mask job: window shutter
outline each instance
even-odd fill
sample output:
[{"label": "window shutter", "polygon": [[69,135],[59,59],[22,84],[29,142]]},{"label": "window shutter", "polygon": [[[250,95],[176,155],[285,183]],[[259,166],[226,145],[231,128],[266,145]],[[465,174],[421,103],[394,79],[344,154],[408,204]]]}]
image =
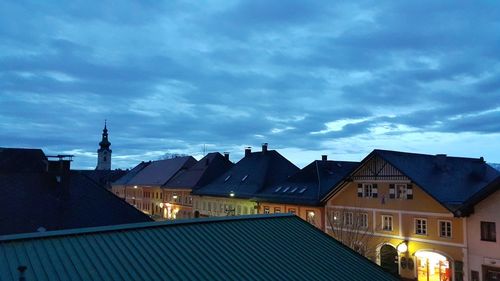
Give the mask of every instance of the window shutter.
[{"label": "window shutter", "polygon": [[413,190],[412,186],[413,188],[412,184],[408,184],[407,187],[407,193],[406,198],[409,199],[413,199]]},{"label": "window shutter", "polygon": [[389,187],[389,197],[390,199],[394,199],[395,197],[395,186],[394,184],[390,184]]},{"label": "window shutter", "polygon": [[372,196],[373,198],[377,198],[378,196],[378,189],[377,184],[373,184],[372,187]]},{"label": "window shutter", "polygon": [[358,197],[363,197],[363,185],[360,183],[358,183],[357,193]]}]

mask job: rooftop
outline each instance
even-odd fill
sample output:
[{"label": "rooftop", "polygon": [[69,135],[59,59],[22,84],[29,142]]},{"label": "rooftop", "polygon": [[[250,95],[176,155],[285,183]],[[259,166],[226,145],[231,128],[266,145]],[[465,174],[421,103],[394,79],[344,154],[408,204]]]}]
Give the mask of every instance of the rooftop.
[{"label": "rooftop", "polygon": [[7,236],[0,237],[0,280],[18,280],[17,267],[21,265],[27,266],[26,280],[250,280],[393,280],[397,279],[372,262],[358,254],[296,216],[281,214],[214,218],[132,224],[126,225]]}]

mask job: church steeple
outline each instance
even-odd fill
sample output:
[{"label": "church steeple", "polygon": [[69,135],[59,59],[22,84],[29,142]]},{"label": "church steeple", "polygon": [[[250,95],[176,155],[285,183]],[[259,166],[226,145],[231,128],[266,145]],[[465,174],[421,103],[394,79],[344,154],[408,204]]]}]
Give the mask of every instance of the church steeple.
[{"label": "church steeple", "polygon": [[111,155],[112,151],[110,148],[111,143],[109,142],[108,137],[107,120],[105,120],[104,128],[103,131],[102,135],[102,139],[99,143],[100,148],[97,150],[98,154],[98,159],[97,163],[96,170],[110,170],[111,168]]}]

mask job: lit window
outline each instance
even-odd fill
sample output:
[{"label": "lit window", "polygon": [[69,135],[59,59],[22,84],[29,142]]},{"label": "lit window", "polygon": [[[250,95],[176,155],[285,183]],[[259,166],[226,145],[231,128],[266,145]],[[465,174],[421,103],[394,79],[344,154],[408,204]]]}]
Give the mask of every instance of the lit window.
[{"label": "lit window", "polygon": [[270,212],[269,207],[265,206],[264,209],[264,214],[269,214]]},{"label": "lit window", "polygon": [[439,221],[440,231],[440,237],[448,238],[452,238],[451,237],[452,230],[451,221]]},{"label": "lit window", "polygon": [[421,235],[427,235],[427,219],[415,219],[415,233]]},{"label": "lit window", "polygon": [[382,230],[387,231],[392,231],[393,229],[393,217],[389,215],[382,215]]},{"label": "lit window", "polygon": [[336,224],[340,224],[341,220],[340,215],[340,211],[334,211],[333,214],[333,222]]},{"label": "lit window", "polygon": [[274,213],[281,213],[281,211],[279,207],[275,207],[274,209]]},{"label": "lit window", "polygon": [[307,222],[312,223],[310,224],[315,225],[315,212],[313,211],[308,211],[310,210],[306,211],[307,215]]},{"label": "lit window", "polygon": [[481,221],[481,240],[483,241],[496,242],[496,226],[495,222],[491,222]]}]

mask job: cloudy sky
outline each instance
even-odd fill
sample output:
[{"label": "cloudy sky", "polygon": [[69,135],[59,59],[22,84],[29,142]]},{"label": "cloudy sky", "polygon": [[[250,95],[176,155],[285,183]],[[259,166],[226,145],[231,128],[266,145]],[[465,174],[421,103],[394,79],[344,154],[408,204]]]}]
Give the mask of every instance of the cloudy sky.
[{"label": "cloudy sky", "polygon": [[327,153],[331,159],[359,160],[375,148],[472,157],[484,156],[488,162],[500,162],[500,4],[496,1],[413,1],[273,1],[265,0],[221,1],[132,1],[53,1],[0,1],[0,147],[40,147],[47,153],[70,153],[76,156],[73,166],[79,168],[94,168],[104,120],[108,120],[114,168],[127,168],[142,160],[155,160],[165,153],[187,153],[200,157],[204,151],[228,151],[235,162],[241,157],[245,146],[252,146],[256,151],[264,141],[301,167]]}]

